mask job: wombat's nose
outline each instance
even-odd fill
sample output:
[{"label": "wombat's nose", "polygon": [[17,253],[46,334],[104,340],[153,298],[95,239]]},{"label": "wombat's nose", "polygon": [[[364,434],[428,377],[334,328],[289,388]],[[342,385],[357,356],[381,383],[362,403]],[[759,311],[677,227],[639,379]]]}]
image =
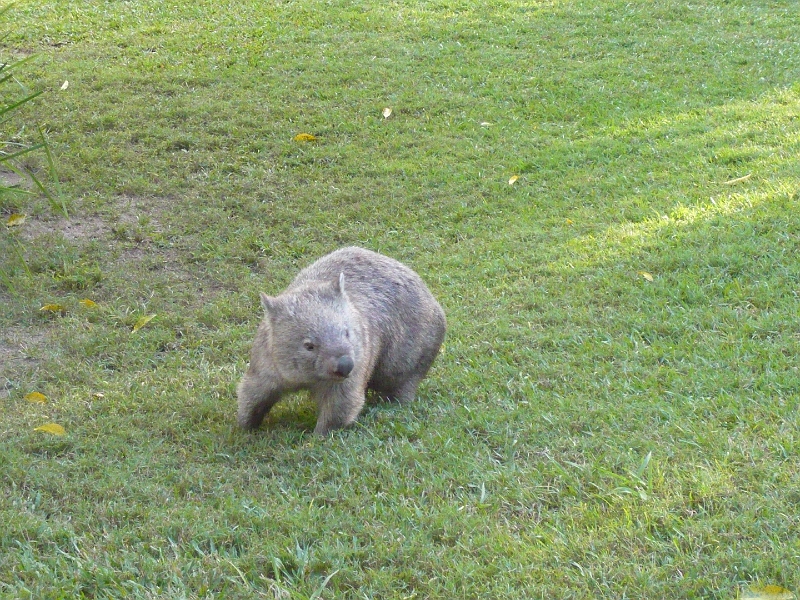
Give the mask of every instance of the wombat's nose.
[{"label": "wombat's nose", "polygon": [[345,355],[338,359],[336,367],[335,374],[342,377],[347,377],[353,369],[354,365],[353,359]]}]

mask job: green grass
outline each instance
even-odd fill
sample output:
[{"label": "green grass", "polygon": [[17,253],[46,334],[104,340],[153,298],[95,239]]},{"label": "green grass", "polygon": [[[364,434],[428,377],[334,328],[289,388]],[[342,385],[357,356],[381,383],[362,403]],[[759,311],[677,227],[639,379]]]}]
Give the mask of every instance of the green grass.
[{"label": "green grass", "polygon": [[[736,598],[751,585],[774,584],[800,592],[800,422],[800,299],[800,15],[793,0],[638,0],[456,2],[290,1],[97,2],[53,1],[20,3],[7,13],[2,60],[38,54],[17,76],[31,90],[46,90],[25,113],[43,125],[53,149],[67,218],[44,196],[0,196],[0,214],[25,213],[27,222],[0,237],[0,598]],[[425,278],[449,315],[447,344],[412,407],[370,403],[355,427],[324,440],[313,437],[314,406],[302,395],[280,404],[258,432],[246,435],[235,427],[235,391],[260,314],[257,291],[277,292],[311,260],[346,243],[362,245],[406,261]],[[33,430],[51,420],[67,428],[63,438]],[[36,133],[11,122],[1,132],[35,139]],[[29,167],[46,179],[46,158],[29,155]],[[35,390],[48,396],[45,406],[23,399]],[[149,313],[158,316],[134,334],[132,325]],[[293,141],[301,131],[317,135],[315,143]],[[63,305],[63,314],[38,310],[49,302]]]}]

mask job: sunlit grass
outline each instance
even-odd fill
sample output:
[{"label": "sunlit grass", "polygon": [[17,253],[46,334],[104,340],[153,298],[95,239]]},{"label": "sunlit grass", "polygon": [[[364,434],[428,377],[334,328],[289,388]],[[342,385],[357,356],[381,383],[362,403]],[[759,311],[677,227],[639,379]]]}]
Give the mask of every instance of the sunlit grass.
[{"label": "sunlit grass", "polygon": [[[798,15],[793,2],[494,2],[295,2],[92,3],[59,1],[16,5],[3,51],[15,56],[39,52],[25,85],[47,91],[35,108],[52,144],[71,218],[61,218],[45,198],[31,197],[1,210],[27,213],[14,247],[4,232],[0,248],[6,281],[0,285],[0,597],[273,598],[734,598],[753,583],[771,583],[798,591],[798,345],[800,89],[796,81]],[[360,244],[404,260],[421,273],[448,312],[446,345],[413,406],[370,403],[355,427],[323,441],[313,438],[314,408],[301,394],[279,405],[260,431],[246,435],[235,428],[235,391],[259,317],[258,291],[277,292],[313,258],[345,244]],[[34,430],[49,421],[65,427],[64,437]],[[47,405],[24,400],[34,390],[47,396]],[[314,142],[296,142],[298,132],[316,135]]]}]

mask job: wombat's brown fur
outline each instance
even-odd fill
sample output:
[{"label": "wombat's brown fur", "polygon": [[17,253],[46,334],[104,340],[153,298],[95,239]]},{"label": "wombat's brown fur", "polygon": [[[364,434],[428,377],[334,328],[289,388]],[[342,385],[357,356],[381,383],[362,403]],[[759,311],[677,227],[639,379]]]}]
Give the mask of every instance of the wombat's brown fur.
[{"label": "wombat's brown fur", "polygon": [[238,387],[238,424],[245,429],[257,428],[283,393],[308,388],[317,404],[318,416],[315,433],[323,435],[354,422],[363,407],[367,388],[376,390],[380,395],[402,401],[413,400],[418,385],[428,371],[439,350],[445,334],[446,322],[444,312],[419,276],[400,262],[377,253],[357,247],[346,247],[323,257],[302,271],[284,292],[273,298],[261,293],[261,301],[266,314],[256,333],[249,367]]}]

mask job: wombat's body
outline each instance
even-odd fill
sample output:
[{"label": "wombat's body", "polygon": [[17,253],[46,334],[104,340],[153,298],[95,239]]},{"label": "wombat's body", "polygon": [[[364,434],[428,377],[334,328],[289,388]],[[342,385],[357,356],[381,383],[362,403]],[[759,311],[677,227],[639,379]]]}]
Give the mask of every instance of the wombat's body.
[{"label": "wombat's body", "polygon": [[401,401],[413,400],[419,383],[425,376],[438,352],[444,337],[446,324],[444,312],[417,273],[393,259],[358,247],[347,247],[325,256],[301,271],[285,291],[273,298],[262,293],[261,300],[266,314],[256,334],[249,367],[238,388],[238,421],[241,427],[251,429],[259,426],[268,412],[285,392],[309,389],[319,408],[315,433],[323,435],[352,423],[363,408],[367,387],[383,396]]}]

